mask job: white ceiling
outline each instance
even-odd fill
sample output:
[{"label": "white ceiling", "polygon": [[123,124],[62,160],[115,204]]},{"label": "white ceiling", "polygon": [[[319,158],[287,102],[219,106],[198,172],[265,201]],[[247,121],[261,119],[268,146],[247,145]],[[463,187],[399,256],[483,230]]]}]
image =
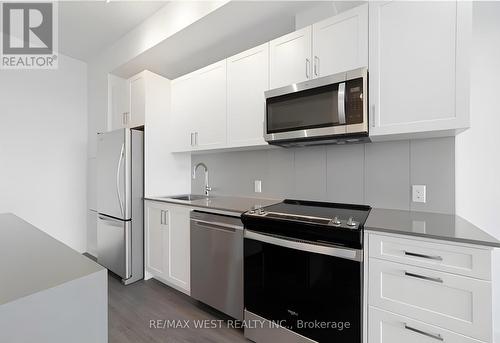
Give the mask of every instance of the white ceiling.
[{"label": "white ceiling", "polygon": [[258,45],[295,30],[295,16],[299,13],[307,12],[313,9],[323,11],[325,6],[329,10],[324,16],[330,16],[334,13],[339,13],[362,3],[361,1],[334,2],[330,1],[231,1],[210,14],[112,71],[116,75],[127,78],[145,69],[155,72],[168,78],[173,79],[179,76]]},{"label": "white ceiling", "polygon": [[99,1],[92,1],[64,1],[58,2],[59,20],[59,51],[63,54],[85,61],[87,61],[101,52],[131,30],[166,4],[166,1],[121,1],[113,0],[107,3],[105,0]]}]

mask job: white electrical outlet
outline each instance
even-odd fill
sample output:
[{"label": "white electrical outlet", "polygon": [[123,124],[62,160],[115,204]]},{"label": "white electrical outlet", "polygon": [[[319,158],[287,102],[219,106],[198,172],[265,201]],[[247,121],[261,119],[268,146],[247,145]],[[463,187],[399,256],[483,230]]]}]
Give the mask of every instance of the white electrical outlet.
[{"label": "white electrical outlet", "polygon": [[261,193],[262,191],[262,181],[260,180],[255,180],[254,183],[254,191],[257,193]]},{"label": "white electrical outlet", "polygon": [[424,185],[413,185],[412,188],[412,200],[413,202],[426,203],[426,186]]}]

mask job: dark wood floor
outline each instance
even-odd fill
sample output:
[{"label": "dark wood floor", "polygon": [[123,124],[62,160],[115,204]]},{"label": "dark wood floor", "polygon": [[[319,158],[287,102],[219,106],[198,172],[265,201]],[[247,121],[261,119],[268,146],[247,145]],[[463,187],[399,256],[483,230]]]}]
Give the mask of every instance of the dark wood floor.
[{"label": "dark wood floor", "polygon": [[[187,342],[203,342],[224,343],[251,342],[244,339],[242,330],[229,328],[225,325],[221,328],[210,328],[200,329],[194,327],[193,320],[214,319],[224,319],[222,315],[189,297],[153,279],[146,281],[141,281],[124,287],[115,276],[109,276],[109,343],[131,343],[154,342],[168,343]],[[159,329],[150,328],[150,320],[190,320],[190,328]]]}]

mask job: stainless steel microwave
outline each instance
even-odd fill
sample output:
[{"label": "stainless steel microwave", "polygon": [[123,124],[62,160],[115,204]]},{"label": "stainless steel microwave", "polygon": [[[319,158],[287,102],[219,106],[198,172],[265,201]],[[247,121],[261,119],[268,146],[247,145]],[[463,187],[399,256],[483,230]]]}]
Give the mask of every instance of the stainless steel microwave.
[{"label": "stainless steel microwave", "polygon": [[285,146],[303,145],[351,143],[363,141],[369,141],[367,106],[368,72],[366,67],[323,77],[271,90],[265,92],[266,102],[266,112],[264,124],[264,138],[270,144]]}]

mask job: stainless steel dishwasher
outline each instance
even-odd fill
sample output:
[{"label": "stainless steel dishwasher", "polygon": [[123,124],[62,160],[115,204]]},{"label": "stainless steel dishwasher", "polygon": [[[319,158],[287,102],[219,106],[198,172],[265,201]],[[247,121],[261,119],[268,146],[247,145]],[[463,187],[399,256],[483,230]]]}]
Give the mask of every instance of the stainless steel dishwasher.
[{"label": "stainless steel dishwasher", "polygon": [[194,211],[191,214],[190,236],[191,244],[191,296],[196,299],[236,319],[243,320],[243,226],[240,218]]}]

